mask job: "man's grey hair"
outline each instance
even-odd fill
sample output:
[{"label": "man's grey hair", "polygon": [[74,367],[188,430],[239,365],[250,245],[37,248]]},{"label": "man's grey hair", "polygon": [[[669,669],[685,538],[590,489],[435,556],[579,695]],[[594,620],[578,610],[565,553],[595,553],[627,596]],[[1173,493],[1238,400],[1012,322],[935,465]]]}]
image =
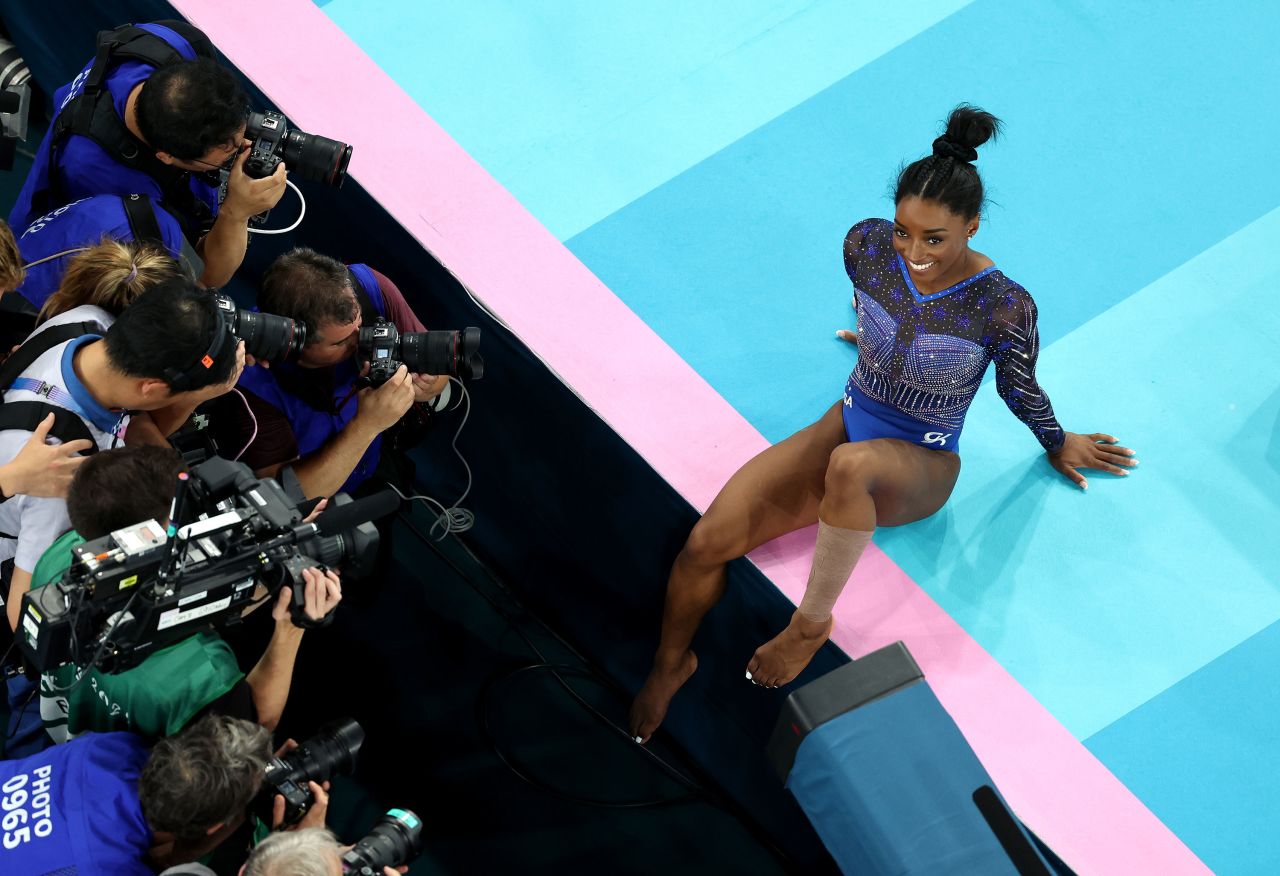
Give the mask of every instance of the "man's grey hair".
[{"label": "man's grey hair", "polygon": [[277,832],[267,837],[252,850],[245,864],[242,876],[331,876],[341,869],[340,848],[334,834],[323,828],[310,828],[293,831]]},{"label": "man's grey hair", "polygon": [[156,744],[139,778],[138,793],[144,816],[153,830],[171,832],[181,839],[195,840],[205,835],[209,828],[231,820],[244,811],[260,787],[267,763],[272,756],[270,732],[258,724],[221,715],[209,715]]}]

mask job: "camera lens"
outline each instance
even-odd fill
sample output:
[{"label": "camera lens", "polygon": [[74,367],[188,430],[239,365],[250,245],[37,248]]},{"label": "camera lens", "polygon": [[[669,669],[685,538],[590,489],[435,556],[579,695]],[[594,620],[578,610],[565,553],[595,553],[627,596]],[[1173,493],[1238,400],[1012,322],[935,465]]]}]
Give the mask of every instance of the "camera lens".
[{"label": "camera lens", "polygon": [[245,342],[246,352],[258,359],[270,362],[280,362],[295,359],[307,341],[305,324],[277,315],[244,310],[239,310],[231,331]]},{"label": "camera lens", "polygon": [[480,328],[469,327],[461,331],[442,330],[403,334],[400,338],[402,360],[412,372],[439,375],[448,375],[465,379],[478,379],[483,376],[483,360],[478,354]]},{"label": "camera lens", "polygon": [[383,873],[385,867],[397,867],[408,863],[420,852],[422,822],[412,811],[398,809],[392,809],[385,814],[368,834],[343,855],[342,861],[345,872],[366,876]]},{"label": "camera lens", "polygon": [[[341,567],[344,583],[363,580],[371,574],[376,564],[380,536],[375,524],[366,521],[353,528],[331,536],[315,538],[299,545],[299,550],[319,563],[331,567]],[[352,503],[353,499],[347,493],[338,493],[331,499],[331,507],[336,508]]]},{"label": "camera lens", "polygon": [[325,725],[313,736],[294,749],[268,762],[260,792],[252,808],[264,822],[271,823],[275,795],[279,794],[285,798],[285,824],[295,824],[304,816],[314,801],[308,785],[309,780],[322,783],[337,775],[348,775],[353,771],[356,757],[364,740],[364,732],[358,723],[348,718],[335,721]]},{"label": "camera lens", "polygon": [[357,722],[348,718],[335,721],[325,725],[313,736],[275,761],[276,766],[268,767],[268,782],[275,784],[287,780],[305,786],[308,781],[322,783],[337,775],[346,775],[351,773],[364,738],[364,731]]},{"label": "camera lens", "polygon": [[290,171],[298,174],[305,179],[318,181],[334,187],[340,187],[345,180],[347,168],[352,154],[352,146],[326,137],[293,129],[288,132],[281,145],[281,155]]}]

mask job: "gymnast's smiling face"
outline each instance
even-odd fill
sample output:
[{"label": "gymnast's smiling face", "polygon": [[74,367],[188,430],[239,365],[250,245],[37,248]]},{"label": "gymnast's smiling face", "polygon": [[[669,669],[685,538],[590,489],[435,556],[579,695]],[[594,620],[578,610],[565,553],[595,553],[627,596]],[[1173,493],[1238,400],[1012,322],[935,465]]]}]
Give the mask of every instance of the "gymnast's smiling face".
[{"label": "gymnast's smiling face", "polygon": [[894,221],[893,238],[894,248],[906,263],[913,280],[941,290],[940,282],[956,283],[964,276],[957,276],[965,270],[969,239],[977,230],[980,216],[967,219],[954,213],[940,202],[907,195],[897,204]]}]

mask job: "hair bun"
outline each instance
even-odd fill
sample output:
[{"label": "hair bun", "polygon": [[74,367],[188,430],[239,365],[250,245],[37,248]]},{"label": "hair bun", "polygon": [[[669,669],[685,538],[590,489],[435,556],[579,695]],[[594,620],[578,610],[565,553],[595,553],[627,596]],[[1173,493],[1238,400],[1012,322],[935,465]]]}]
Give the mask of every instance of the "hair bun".
[{"label": "hair bun", "polygon": [[962,162],[971,163],[977,159],[978,154],[975,148],[950,141],[945,135],[933,140],[932,154],[936,157],[951,158]]}]

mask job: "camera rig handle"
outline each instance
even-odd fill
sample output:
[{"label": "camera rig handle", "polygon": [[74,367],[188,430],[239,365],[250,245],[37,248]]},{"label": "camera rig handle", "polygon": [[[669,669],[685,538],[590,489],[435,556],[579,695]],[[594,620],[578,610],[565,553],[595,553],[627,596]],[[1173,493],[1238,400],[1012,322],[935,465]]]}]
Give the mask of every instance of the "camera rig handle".
[{"label": "camera rig handle", "polygon": [[302,629],[316,629],[329,626],[332,622],[335,614],[336,606],[318,620],[310,618],[305,611],[305,589],[306,583],[302,573],[305,568],[316,568],[326,572],[328,567],[305,555],[295,555],[280,563],[288,576],[288,584],[291,588],[290,613],[292,623]]}]

